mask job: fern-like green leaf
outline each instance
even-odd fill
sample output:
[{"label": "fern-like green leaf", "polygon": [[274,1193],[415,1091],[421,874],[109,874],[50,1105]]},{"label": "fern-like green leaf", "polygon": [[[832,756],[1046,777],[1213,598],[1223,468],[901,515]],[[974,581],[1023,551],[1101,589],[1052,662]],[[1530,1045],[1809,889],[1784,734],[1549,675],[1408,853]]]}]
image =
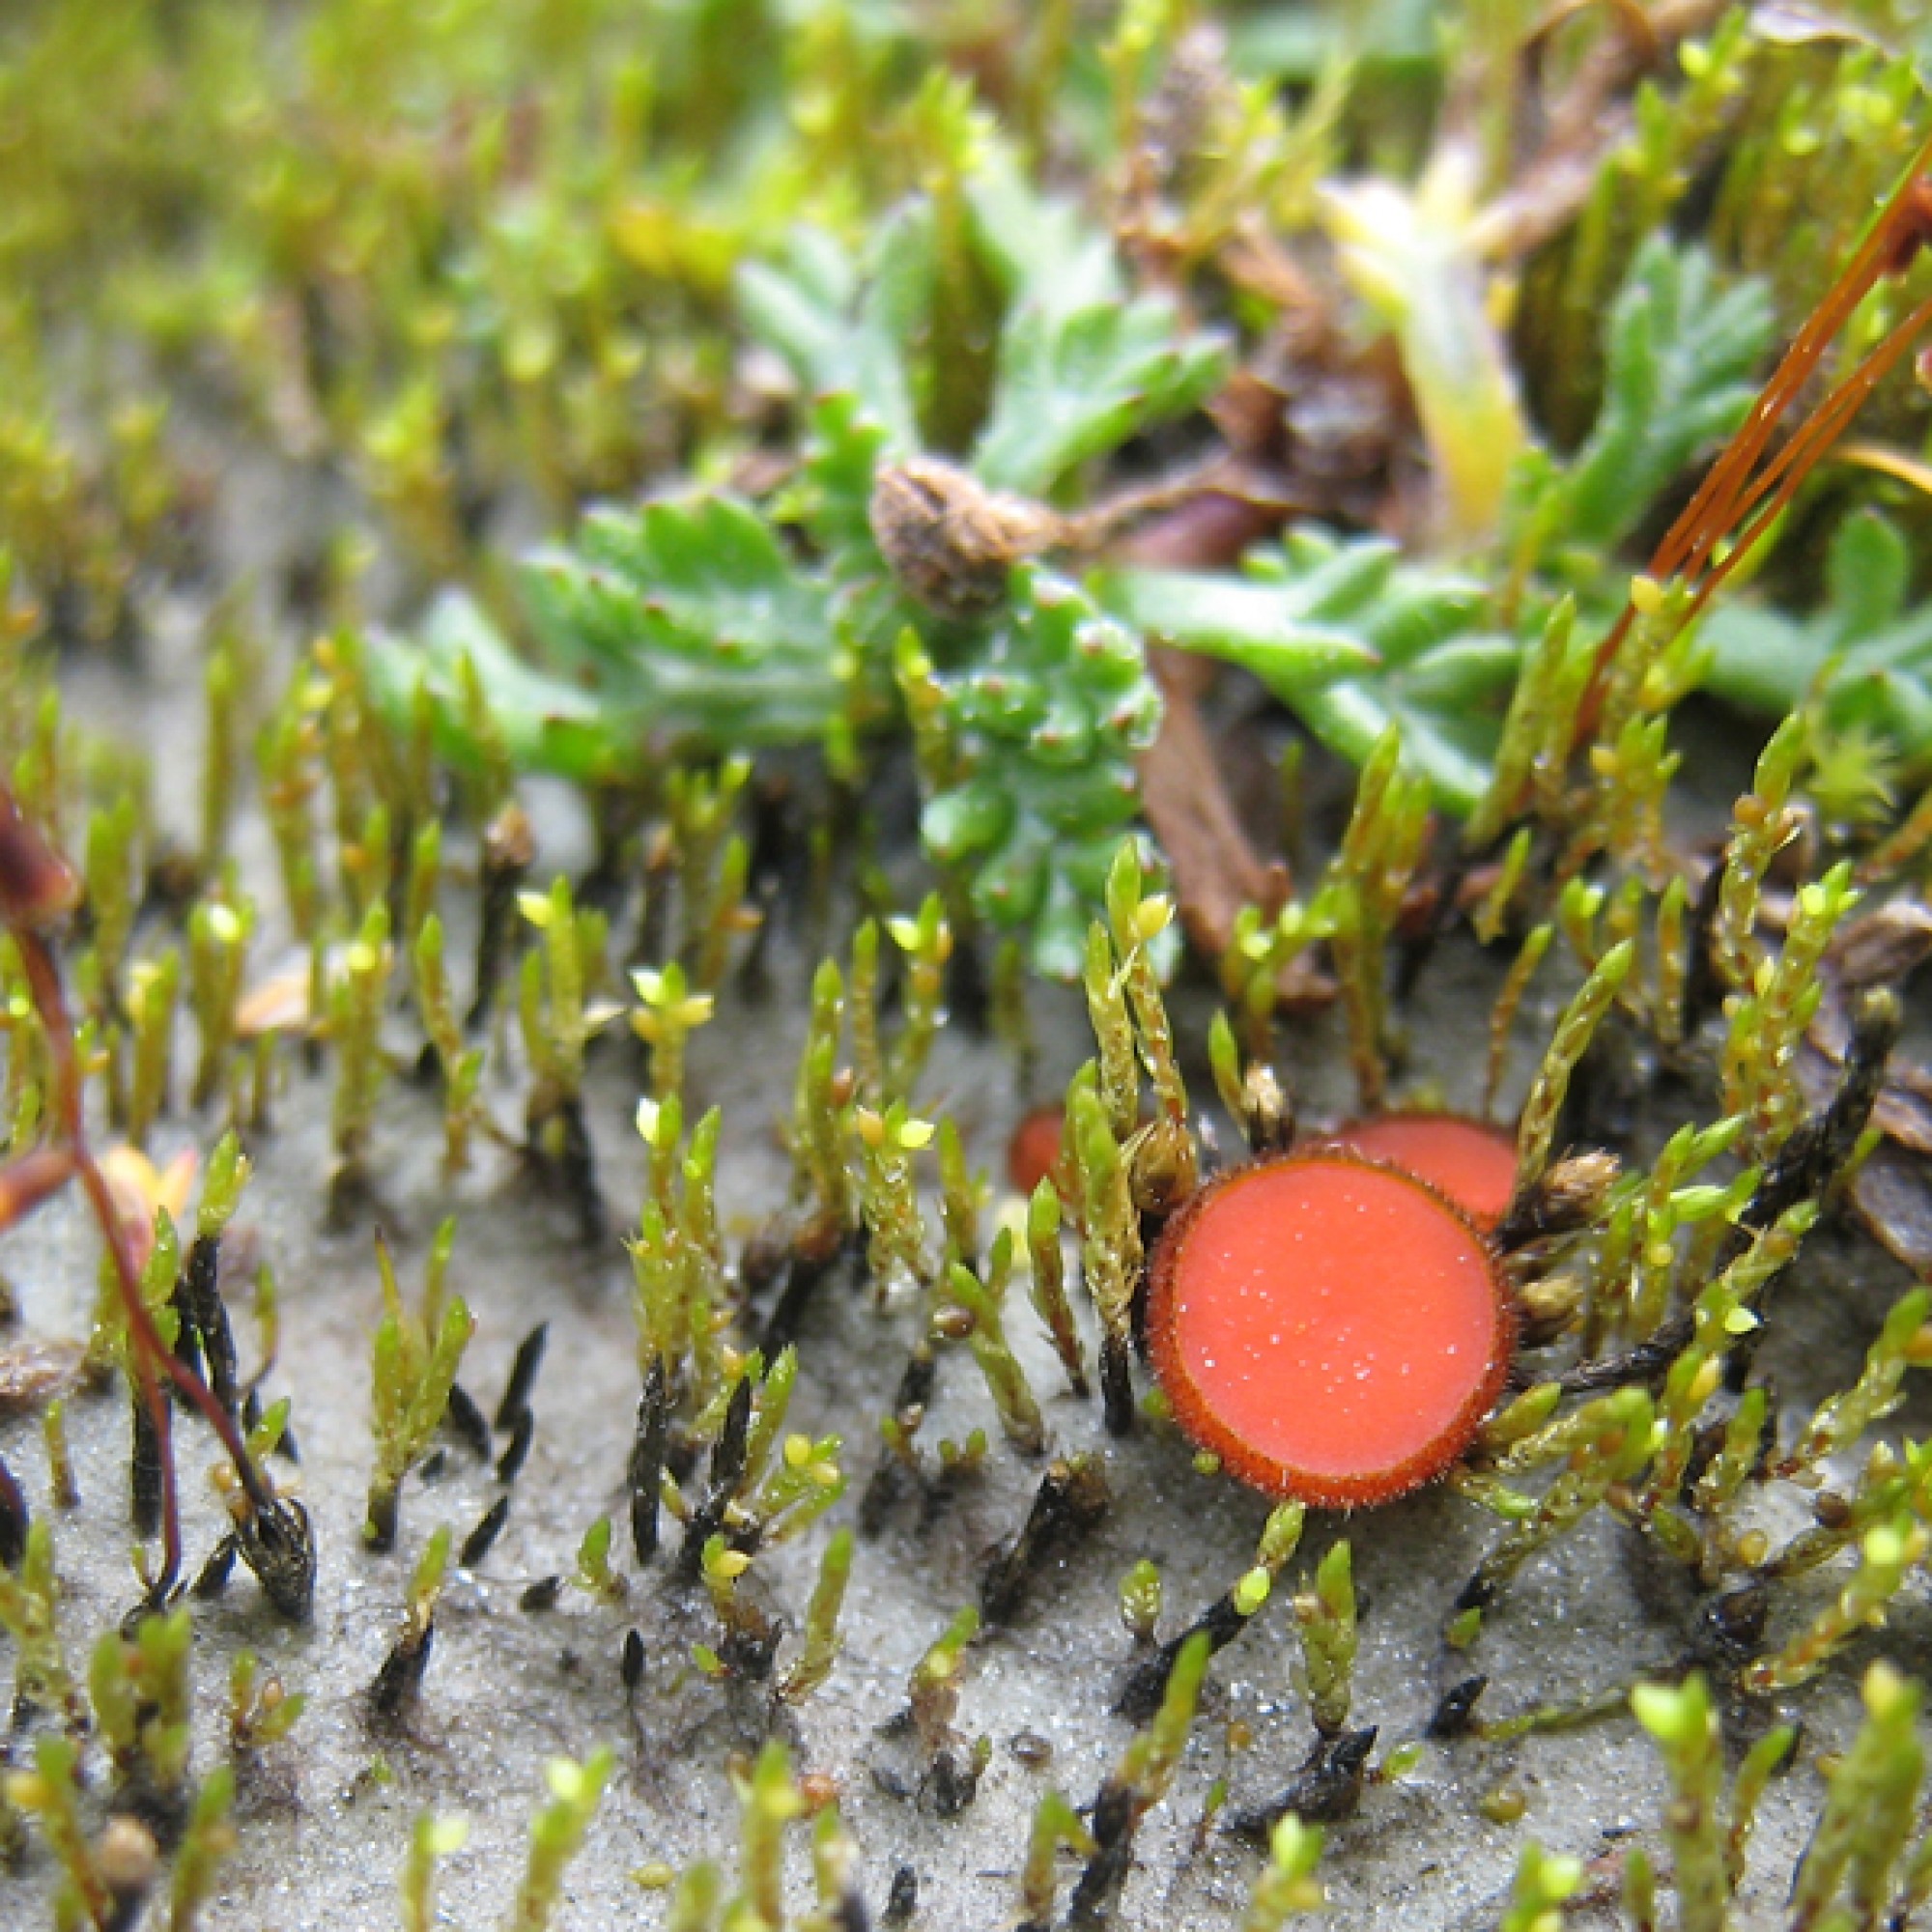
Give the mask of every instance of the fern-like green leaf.
[{"label": "fern-like green leaf", "polygon": [[993,404],[968,463],[977,475],[993,488],[1042,497],[1075,466],[1114,448],[1151,423],[1196,406],[1226,378],[1227,359],[1217,337],[1186,333],[1175,305],[1161,297],[1129,298],[1111,241],[1064,201],[1038,194],[996,153],[972,185],[979,244],[1007,292]]},{"label": "fern-like green leaf", "polygon": [[1439,805],[1465,813],[1482,794],[1520,653],[1516,640],[1485,627],[1489,595],[1478,582],[1436,567],[1403,561],[1394,545],[1374,537],[1342,539],[1316,527],[1292,532],[1281,552],[1252,554],[1243,577],[1122,570],[1102,581],[1099,591],[1110,610],[1175,644],[1240,665],[1260,679],[1329,748],[1360,764],[1391,723],[1400,726],[1406,761],[1431,779]]},{"label": "fern-like green leaf", "polygon": [[993,488],[1042,496],[1074,466],[1118,446],[1151,421],[1179,413],[1203,400],[1226,376],[1225,360],[1214,343],[1181,340],[1176,311],[1163,299],[1146,298],[1130,301],[1110,300],[1065,314],[1024,298],[1009,314],[1002,332],[995,407],[970,460],[974,471]]},{"label": "fern-like green leaf", "polygon": [[521,661],[474,603],[450,596],[434,608],[417,651],[394,639],[376,639],[371,655],[381,684],[397,698],[422,675],[436,698],[444,738],[459,755],[465,734],[464,659],[468,659],[514,763],[594,782],[634,775],[648,746],[669,744],[704,751],[817,742],[844,711],[850,668],[835,623],[831,585],[790,559],[771,524],[749,505],[722,494],[592,511],[574,548],[545,550],[526,561],[521,581],[543,663],[535,668]]},{"label": "fern-like green leaf", "polygon": [[[1360,632],[1344,621],[1326,622],[1321,607],[1329,600],[1318,585],[1314,596],[1285,596],[1279,584],[1251,579],[1190,572],[1149,569],[1126,571],[1099,581],[1105,603],[1146,632],[1249,669],[1278,695],[1308,692],[1346,677],[1370,674],[1381,667],[1381,656]],[[1358,556],[1348,560],[1351,567],[1380,559]]]},{"label": "fern-like green leaf", "polygon": [[1912,558],[1903,533],[1878,511],[1865,510],[1846,518],[1834,534],[1827,561],[1825,602],[1803,620],[1751,603],[1721,604],[1704,620],[1703,642],[1710,656],[1705,688],[1742,708],[1773,715],[1790,713],[1815,696],[1822,700],[1824,718],[1833,728],[1868,731],[1889,740],[1916,763],[1932,758],[1932,606],[1908,607]]},{"label": "fern-like green leaf", "polygon": [[[993,402],[967,463],[990,488],[1042,496],[1076,465],[1117,447],[1151,423],[1198,404],[1224,378],[1227,364],[1218,339],[1186,333],[1175,304],[1158,297],[1129,298],[1109,238],[1062,202],[1037,194],[996,156],[973,184],[971,239],[1004,300]],[[860,263],[817,230],[802,233],[781,264],[750,266],[740,276],[741,302],[753,330],[780,352],[815,398],[848,395],[884,433],[882,455],[898,458],[918,449],[916,344],[933,333],[936,286],[931,208],[915,202],[895,213]]]},{"label": "fern-like green leaf", "polygon": [[1771,339],[1775,319],[1767,291],[1754,279],[1720,288],[1711,260],[1701,249],[1677,247],[1660,234],[1642,244],[1612,310],[1607,329],[1604,397],[1592,432],[1556,484],[1549,524],[1560,542],[1607,552],[1629,534],[1662,491],[1702,452],[1718,444],[1741,423],[1753,399],[1749,377]]},{"label": "fern-like green leaf", "polygon": [[870,503],[877,469],[888,457],[889,433],[854,394],[847,392],[829,394],[814,407],[799,470],[789,486],[771,505],[775,521],[798,526],[832,574],[841,580],[876,576],[888,570],[870,526]]},{"label": "fern-like green leaf", "polygon": [[558,663],[595,674],[617,702],[664,709],[672,730],[713,730],[752,743],[797,739],[836,697],[833,639],[823,583],[791,561],[769,522],[750,505],[721,493],[591,511],[571,549],[538,552],[523,565],[523,583],[539,634]]},{"label": "fern-like green leaf", "polygon": [[915,202],[883,223],[863,261],[855,260],[835,237],[808,226],[795,232],[786,254],[778,264],[746,264],[737,281],[740,306],[752,332],[777,350],[813,397],[853,396],[882,431],[891,453],[902,456],[920,447],[908,348],[931,305],[934,278],[930,208]]},{"label": "fern-like green leaf", "polygon": [[366,661],[378,695],[394,717],[407,717],[417,682],[424,684],[434,700],[438,748],[441,755],[464,770],[474,770],[483,756],[473,729],[469,689],[481,697],[513,766],[593,784],[621,778],[636,768],[639,722],[622,716],[597,693],[532,667],[520,658],[474,599],[453,590],[439,597],[412,639],[377,632],[367,639]]}]

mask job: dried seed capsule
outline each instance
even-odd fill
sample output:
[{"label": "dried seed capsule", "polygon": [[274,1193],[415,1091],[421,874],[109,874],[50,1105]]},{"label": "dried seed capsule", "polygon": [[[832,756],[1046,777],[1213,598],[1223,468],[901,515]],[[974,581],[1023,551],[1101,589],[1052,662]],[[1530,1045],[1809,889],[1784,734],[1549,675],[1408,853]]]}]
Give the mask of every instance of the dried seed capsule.
[{"label": "dried seed capsule", "polygon": [[879,468],[868,512],[873,534],[895,576],[921,602],[945,614],[963,618],[999,603],[1013,566],[1064,540],[1065,526],[1052,512],[1015,497],[991,492],[967,472],[937,459],[918,458]]}]

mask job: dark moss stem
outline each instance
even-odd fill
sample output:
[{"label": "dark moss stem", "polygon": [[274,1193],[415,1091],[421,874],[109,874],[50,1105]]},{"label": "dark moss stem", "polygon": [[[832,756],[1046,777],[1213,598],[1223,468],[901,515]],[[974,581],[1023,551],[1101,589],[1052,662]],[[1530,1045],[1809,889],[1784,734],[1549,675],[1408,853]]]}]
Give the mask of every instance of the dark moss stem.
[{"label": "dark moss stem", "polygon": [[668,1378],[663,1358],[654,1356],[644,1378],[633,1444],[627,1467],[627,1483],[633,1548],[639,1564],[650,1563],[660,1548],[660,1492],[669,1438],[670,1411]]}]

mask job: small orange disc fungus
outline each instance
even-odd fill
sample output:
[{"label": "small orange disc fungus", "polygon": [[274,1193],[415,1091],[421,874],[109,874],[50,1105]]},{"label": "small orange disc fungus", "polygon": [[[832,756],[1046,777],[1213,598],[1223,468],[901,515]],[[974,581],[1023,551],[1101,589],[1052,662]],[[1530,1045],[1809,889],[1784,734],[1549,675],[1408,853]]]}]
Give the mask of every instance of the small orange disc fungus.
[{"label": "small orange disc fungus", "polygon": [[1241,1169],[1204,1187],[1169,1224],[1153,1255],[1147,1328],[1154,1371],[1183,1430],[1234,1473],[1260,1490],[1327,1508],[1385,1502],[1437,1476],[1463,1453],[1501,1391],[1516,1337],[1515,1308],[1486,1238],[1460,1208],[1415,1176],[1339,1149],[1292,1155]]},{"label": "small orange disc fungus", "polygon": [[1478,1121],[1448,1114],[1388,1114],[1344,1124],[1325,1138],[1326,1144],[1397,1165],[1439,1189],[1487,1232],[1499,1224],[1513,1195],[1517,1174],[1516,1137]]},{"label": "small orange disc fungus", "polygon": [[1051,1176],[1060,1163],[1065,1130],[1065,1111],[1058,1104],[1035,1108],[1024,1117],[1010,1139],[1008,1151],[1009,1177],[1015,1190],[1030,1197],[1041,1179]]}]

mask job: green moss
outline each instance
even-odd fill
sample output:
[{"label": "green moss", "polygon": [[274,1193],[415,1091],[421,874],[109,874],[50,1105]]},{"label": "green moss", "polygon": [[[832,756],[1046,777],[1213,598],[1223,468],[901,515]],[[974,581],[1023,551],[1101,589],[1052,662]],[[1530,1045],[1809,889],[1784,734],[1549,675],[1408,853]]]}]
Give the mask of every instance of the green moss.
[{"label": "green moss", "polygon": [[[49,1],[0,23],[0,961],[10,1226],[73,1171],[123,1234],[99,1320],[138,1401],[136,1497],[152,1612],[117,1631],[99,1569],[123,1533],[71,1476],[95,1465],[93,1406],[48,1410],[61,1577],[25,1487],[0,1580],[22,1704],[72,1718],[64,1641],[93,1658],[88,1742],[42,1738],[1,1818],[59,1863],[57,1915],[98,1925],[160,1893],[159,1847],[107,1841],[100,1800],[132,1793],[185,1832],[170,1883],[177,1924],[209,1913],[237,1851],[252,1884],[295,1695],[238,1657],[227,1681],[234,1777],[196,1781],[189,1634],[216,1614],[167,1599],[184,1553],[169,1416],[149,1386],[166,1373],[237,1458],[213,1595],[238,1548],[303,1608],[317,1555],[300,1505],[274,1496],[293,1416],[326,1525],[343,1448],[299,1358],[327,1272],[282,1179],[321,1097],[344,1185],[400,1246],[438,1217],[411,1065],[440,1082],[443,1187],[489,1217],[523,1212],[509,1162],[562,1181],[584,1237],[567,1266],[611,1261],[604,1193],[633,1229],[639,1425],[621,1483],[573,1405],[524,1479],[554,1484],[517,1529],[579,1529],[520,1602],[554,1628],[576,1712],[620,1681],[647,1805],[662,1754],[713,1774],[728,1734],[738,1769],[746,1866],[735,1892],[705,1861],[667,1870],[679,1929],[854,1923],[868,1888],[827,1798],[856,1763],[841,1665],[935,1576],[952,1592],[999,1517],[1077,1469],[1098,1483],[1101,1430],[1142,1437],[1109,1466],[1123,1548],[1158,1549],[1168,1576],[1259,1508],[1172,1441],[1163,1391],[1135,1387],[1149,1247],[1215,1155],[1198,1108],[1204,1077],[1255,1155],[1321,1121],[1343,1055],[1362,1106],[1517,1103],[1519,1194],[1503,1237],[1528,1378],[1450,1478],[1453,1495],[1366,1516],[1290,1591],[1298,1510],[1270,1519],[1223,1596],[1163,1647],[1161,1572],[1138,1563],[1122,1588],[1146,1725],[1083,1817],[1056,1793],[1013,1841],[1021,1911],[1094,1926],[1144,1883],[1185,1917],[1187,1871],[1132,1876],[1155,1804],[1199,1769],[1198,1850],[1243,1766],[1189,1757],[1210,1650],[1292,1615],[1320,1742],[1258,1871],[1227,1872],[1247,1925],[1316,1909],[1318,1833],[1413,1763],[1404,1738],[1370,1771],[1397,1639],[1356,1625],[1430,1510],[1488,1509],[1496,1541],[1453,1605],[1453,1578],[1403,1578],[1453,1642],[1490,1647],[1568,1537],[1644,1540],[1690,1607],[1641,1607],[1705,1675],[1648,1686],[1671,1799],[1624,1869],[1639,1926],[1744,1913],[1779,1879],[1753,1832],[1784,1728],[1733,1752],[1718,1714],[1784,1696],[1829,1732],[1831,1685],[1923,1580],[1931,1508],[1925,1446],[1899,1434],[1908,1373],[1931,1354],[1924,1292],[1829,1304],[1864,1367],[1791,1419],[1761,1368],[1837,1293],[1819,1230],[1870,1213],[1912,1155],[1909,1079],[1886,1085],[1900,1004],[1856,979],[1910,972],[1929,818],[1925,611],[1914,577],[1924,414],[1900,367],[1918,310],[1922,198],[1895,202],[1861,261],[1858,235],[1916,160],[1906,9],[1865,8],[1858,32],[1743,12],[1640,61],[1624,9],[401,7],[327,0],[275,21],[200,1]],[[1932,1889],[1915,1839],[1919,1687],[1892,1665],[1865,1676],[1866,1719],[1817,1807],[1791,1911],[1802,1924],[1890,1922]],[[394,1535],[403,1484],[495,1445],[456,1378],[475,1323],[446,1289],[447,1223],[418,1308],[382,1272],[366,1537]],[[951,1622],[912,1671],[910,1702],[935,1832],[975,1797],[991,1746],[961,1727],[1019,1652],[1050,1640],[1096,1726],[1107,1663],[1039,1597],[981,1640]],[[791,1200],[744,1244],[757,1111],[717,1082],[752,1024],[796,1052]],[[1622,1710],[1625,1688],[1524,1686],[1461,1727],[1523,1750],[1486,1809],[1516,1829],[1544,1734]],[[1785,713],[1715,863],[1693,850],[1704,726],[1683,715],[1694,690],[1728,706],[1722,743],[1751,749],[1753,715]],[[517,1924],[547,1922],[614,1759],[564,1763],[535,1828]],[[259,1237],[260,1363],[208,1389],[159,1350],[207,1350],[231,1264]],[[988,1184],[1009,1099],[1065,1101],[1066,1150],[1025,1205]],[[185,1261],[178,1202],[118,1155],[119,1206],[83,1160],[88,1132],[210,1164]],[[1524,1848],[1498,1912],[1515,1932],[1550,1932],[1579,1897],[1572,1845]],[[77,729],[63,693],[151,672],[145,760]],[[1436,1038],[1431,949],[1497,967],[1488,1037]],[[450,1538],[430,1537],[402,1612],[397,1719],[422,1676]],[[453,1835],[424,1813],[405,1868],[406,1922],[426,1927]],[[612,1565],[614,1497],[653,1556],[662,1507],[683,1546],[646,1590]],[[1095,1057],[1057,1094],[1067,1059],[1046,978],[1082,981]],[[280,486],[325,526],[234,575]],[[1140,778],[1198,723],[1208,748],[1166,817]],[[9,1247],[31,1324],[57,1216]],[[966,1038],[991,980],[1013,1091]],[[809,1806],[811,1904],[784,1886],[787,1839]],[[471,1634],[493,1629],[495,1574],[453,1590]],[[1775,331],[1797,355],[1752,410],[1749,384]],[[84,855],[74,910],[43,835]],[[1262,778],[1283,774],[1284,878]],[[1810,425],[1776,434],[1786,404],[1825,394]]]}]

